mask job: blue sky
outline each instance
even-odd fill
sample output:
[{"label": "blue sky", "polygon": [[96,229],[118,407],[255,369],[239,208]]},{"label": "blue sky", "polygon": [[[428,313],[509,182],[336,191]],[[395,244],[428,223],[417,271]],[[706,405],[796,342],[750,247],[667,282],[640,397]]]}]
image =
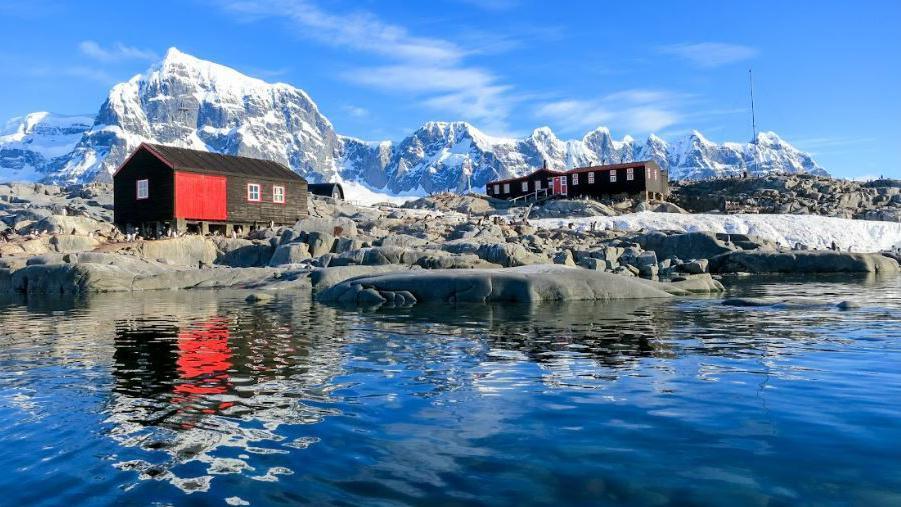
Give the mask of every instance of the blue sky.
[{"label": "blue sky", "polygon": [[748,141],[751,137],[747,68],[753,67],[759,129],[774,131],[800,148],[812,152],[820,164],[837,176],[854,177],[884,174],[901,177],[901,31],[901,2],[896,1],[614,2],[603,1],[433,0],[426,2],[377,0],[198,0],[131,2],[0,0],[0,119],[42,110],[60,113],[96,113],[110,86],[146,69],[171,46],[266,80],[287,82],[308,91],[340,133],[373,140],[401,138],[428,120],[467,120],[491,134],[522,135],[547,124],[562,138],[577,138],[596,126],[607,125],[617,139],[627,134],[642,140],[651,131],[669,139],[697,128],[713,141]]}]

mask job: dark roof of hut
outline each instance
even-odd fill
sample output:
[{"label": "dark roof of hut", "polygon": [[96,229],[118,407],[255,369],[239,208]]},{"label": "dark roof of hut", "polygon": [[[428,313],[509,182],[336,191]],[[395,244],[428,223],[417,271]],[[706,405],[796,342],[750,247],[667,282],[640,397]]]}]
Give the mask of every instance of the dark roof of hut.
[{"label": "dark roof of hut", "polygon": [[327,196],[331,197],[335,195],[337,189],[338,196],[343,200],[345,196],[342,185],[339,183],[313,183],[308,185],[308,192],[314,195]]},{"label": "dark roof of hut", "polygon": [[150,143],[142,143],[138,150],[145,148],[175,170],[214,174],[223,174],[284,180],[291,179],[305,181],[302,177],[281,163],[273,161],[240,156],[226,155],[204,151]]},{"label": "dark roof of hut", "polygon": [[525,180],[535,175],[540,172],[544,172],[554,176],[561,176],[567,174],[614,170],[628,168],[636,168],[648,166],[658,167],[655,161],[649,160],[643,161],[636,161],[624,163],[582,167],[561,171],[544,168],[537,169],[531,173],[517,177],[499,180],[490,181],[485,184],[490,185],[508,183]]}]

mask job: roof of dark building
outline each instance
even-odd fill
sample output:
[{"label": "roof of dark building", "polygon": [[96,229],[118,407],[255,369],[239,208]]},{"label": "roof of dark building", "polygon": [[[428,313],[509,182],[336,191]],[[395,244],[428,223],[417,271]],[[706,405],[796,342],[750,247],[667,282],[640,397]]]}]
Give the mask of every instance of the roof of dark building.
[{"label": "roof of dark building", "polygon": [[333,196],[337,193],[341,200],[345,198],[344,190],[340,183],[314,183],[312,184],[308,184],[308,192],[314,195],[329,196],[329,197]]},{"label": "roof of dark building", "polygon": [[557,176],[562,175],[567,173],[564,171],[558,171],[546,168],[540,168],[530,173],[522,176],[500,180],[489,181],[488,184],[498,184],[507,183],[511,182],[524,180],[529,178],[540,172],[545,172],[549,174]]},{"label": "roof of dark building", "polygon": [[292,179],[305,181],[305,179],[281,163],[273,161],[240,156],[226,155],[210,152],[157,144],[142,143],[141,147],[145,148],[175,170],[215,174],[223,174],[276,179]]},{"label": "roof of dark building", "polygon": [[525,180],[540,172],[546,172],[551,175],[560,176],[567,174],[580,173],[596,171],[614,170],[628,168],[635,168],[648,166],[657,167],[657,164],[653,161],[635,161],[626,163],[592,166],[575,168],[563,171],[559,171],[546,168],[540,168],[526,175],[518,177],[499,180],[489,181],[487,185],[507,183]]},{"label": "roof of dark building", "polygon": [[656,163],[652,161],[635,161],[633,162],[615,164],[583,167],[571,169],[566,172],[568,174],[588,172],[596,171],[613,170],[628,168],[636,168],[648,166],[657,167]]}]

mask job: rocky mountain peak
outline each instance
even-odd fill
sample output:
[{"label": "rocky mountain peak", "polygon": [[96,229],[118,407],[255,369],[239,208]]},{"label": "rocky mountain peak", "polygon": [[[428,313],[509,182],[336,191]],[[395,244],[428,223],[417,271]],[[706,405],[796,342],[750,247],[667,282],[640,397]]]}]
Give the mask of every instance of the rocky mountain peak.
[{"label": "rocky mountain peak", "polygon": [[[489,180],[526,174],[546,163],[554,169],[646,159],[655,160],[675,178],[701,179],[745,172],[825,173],[811,158],[769,132],[760,133],[754,143],[712,143],[698,131],[669,143],[652,134],[643,145],[628,136],[615,140],[606,127],[598,127],[576,140],[560,140],[549,127],[539,127],[523,138],[491,137],[465,121],[428,122],[400,142],[371,142],[339,135],[306,92],[287,84],[266,82],[243,74],[231,68],[186,54],[174,47],[144,73],[113,87],[95,117],[81,117],[68,123],[46,113],[35,113],[8,125],[0,138],[0,178],[79,182],[109,179],[111,172],[143,141],[152,142],[274,160],[284,163],[311,181],[355,181],[385,192],[432,192],[483,187]],[[464,163],[472,166],[471,178],[463,174]]]}]

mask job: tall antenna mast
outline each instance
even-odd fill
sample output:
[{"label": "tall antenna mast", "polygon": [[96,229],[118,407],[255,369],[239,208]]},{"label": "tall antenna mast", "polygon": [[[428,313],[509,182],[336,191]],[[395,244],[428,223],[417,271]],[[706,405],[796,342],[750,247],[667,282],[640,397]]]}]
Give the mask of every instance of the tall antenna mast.
[{"label": "tall antenna mast", "polygon": [[756,119],[754,102],[753,89],[753,82],[752,69],[749,68],[749,83],[750,97],[752,117],[752,130],[753,134],[752,143],[756,143],[757,137]]}]

